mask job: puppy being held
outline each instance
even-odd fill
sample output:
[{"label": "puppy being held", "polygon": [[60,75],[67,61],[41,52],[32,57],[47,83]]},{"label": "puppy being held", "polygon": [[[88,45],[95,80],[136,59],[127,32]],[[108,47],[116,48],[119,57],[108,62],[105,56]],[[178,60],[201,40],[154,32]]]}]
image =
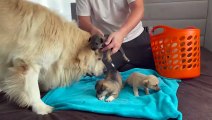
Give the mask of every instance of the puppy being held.
[{"label": "puppy being held", "polygon": [[[109,70],[108,69],[105,79],[101,80],[98,81],[95,86],[96,91],[96,95],[99,100],[104,100],[106,96],[107,97],[106,102],[110,102],[114,100],[116,98],[117,98],[122,87],[122,79],[120,74],[112,65],[111,67],[113,68]],[[109,64],[111,65],[113,64]]]},{"label": "puppy being held", "polygon": [[149,88],[155,90],[155,91],[159,91],[160,90],[159,85],[159,81],[157,77],[153,75],[149,75],[147,76],[143,74],[139,73],[134,73],[130,75],[126,81],[124,85],[128,84],[129,85],[133,87],[133,91],[135,96],[139,96],[138,89],[140,87],[144,88],[146,96],[147,95],[149,94]]},{"label": "puppy being held", "polygon": [[[110,35],[104,35],[104,37],[102,37],[98,35],[94,35],[92,36],[91,36],[90,40],[89,38],[91,49],[94,50],[99,50],[105,47],[105,45],[106,47],[105,42],[109,36]],[[112,62],[111,54],[111,50],[107,50],[106,53],[106,59],[108,62]],[[121,46],[119,51],[121,52],[121,53],[125,61],[128,62],[130,61],[127,57],[122,47]]]}]

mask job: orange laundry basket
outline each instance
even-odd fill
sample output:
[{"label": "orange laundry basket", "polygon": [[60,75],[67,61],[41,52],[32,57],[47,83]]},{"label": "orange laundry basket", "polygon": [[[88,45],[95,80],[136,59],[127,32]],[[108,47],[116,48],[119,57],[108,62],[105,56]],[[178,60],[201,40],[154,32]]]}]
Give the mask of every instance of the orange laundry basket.
[{"label": "orange laundry basket", "polygon": [[[156,26],[150,31],[151,45],[155,63],[156,67],[156,69],[160,75],[171,78],[176,78],[183,79],[196,77],[200,75],[200,30],[194,27],[190,27],[183,29],[178,29],[160,25],[161,26]],[[164,30],[163,31],[157,34],[154,33],[160,30]]]}]

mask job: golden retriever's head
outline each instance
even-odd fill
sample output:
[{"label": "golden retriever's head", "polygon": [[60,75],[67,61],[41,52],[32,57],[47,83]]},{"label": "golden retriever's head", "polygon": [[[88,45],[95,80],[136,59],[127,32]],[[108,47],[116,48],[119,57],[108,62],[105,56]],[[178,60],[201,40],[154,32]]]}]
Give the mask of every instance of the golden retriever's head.
[{"label": "golden retriever's head", "polygon": [[86,73],[90,75],[93,75],[98,76],[102,74],[103,74],[105,66],[102,60],[102,53],[98,51],[92,51],[90,47],[86,47],[80,51],[78,55],[79,65],[80,69],[84,71],[84,73]]}]

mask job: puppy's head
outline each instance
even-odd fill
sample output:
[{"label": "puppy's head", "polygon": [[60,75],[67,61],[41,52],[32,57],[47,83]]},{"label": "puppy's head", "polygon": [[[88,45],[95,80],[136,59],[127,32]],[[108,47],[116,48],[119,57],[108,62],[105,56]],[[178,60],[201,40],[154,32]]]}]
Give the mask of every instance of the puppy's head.
[{"label": "puppy's head", "polygon": [[109,92],[109,87],[105,81],[104,80],[101,80],[97,81],[97,82],[95,86],[96,92],[97,99],[98,98],[100,98],[107,95]]},{"label": "puppy's head", "polygon": [[102,74],[103,74],[103,73],[105,66],[102,60],[102,53],[98,51],[92,51],[90,47],[86,47],[84,48],[79,52],[78,57],[79,65],[80,69],[84,71],[84,73],[86,73],[92,75],[98,76]]},{"label": "puppy's head", "polygon": [[91,36],[89,40],[91,49],[94,50],[100,49],[104,47],[105,44],[104,44],[106,40],[106,37],[102,37],[99,35],[94,35],[92,36]]},{"label": "puppy's head", "polygon": [[151,76],[148,76],[146,80],[144,80],[144,86],[151,89],[158,91],[160,90],[159,86],[159,82],[157,78],[158,77],[153,76],[149,75]]}]

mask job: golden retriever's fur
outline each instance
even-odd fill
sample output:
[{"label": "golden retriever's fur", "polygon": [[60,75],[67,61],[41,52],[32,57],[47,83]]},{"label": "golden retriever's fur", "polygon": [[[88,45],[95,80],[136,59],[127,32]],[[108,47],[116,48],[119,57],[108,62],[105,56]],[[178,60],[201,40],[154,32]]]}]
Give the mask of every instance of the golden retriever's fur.
[{"label": "golden retriever's fur", "polygon": [[70,84],[72,81],[77,80],[83,75],[87,73],[92,73],[96,75],[102,74],[104,65],[100,59],[99,61],[100,54],[91,50],[88,41],[90,34],[78,28],[76,24],[65,20],[43,6],[22,0],[0,0],[0,87],[9,97],[9,98],[14,100],[21,106],[32,106],[33,111],[39,114],[46,114],[52,112],[52,108],[41,101],[40,96],[40,89],[46,91],[53,88]]}]

